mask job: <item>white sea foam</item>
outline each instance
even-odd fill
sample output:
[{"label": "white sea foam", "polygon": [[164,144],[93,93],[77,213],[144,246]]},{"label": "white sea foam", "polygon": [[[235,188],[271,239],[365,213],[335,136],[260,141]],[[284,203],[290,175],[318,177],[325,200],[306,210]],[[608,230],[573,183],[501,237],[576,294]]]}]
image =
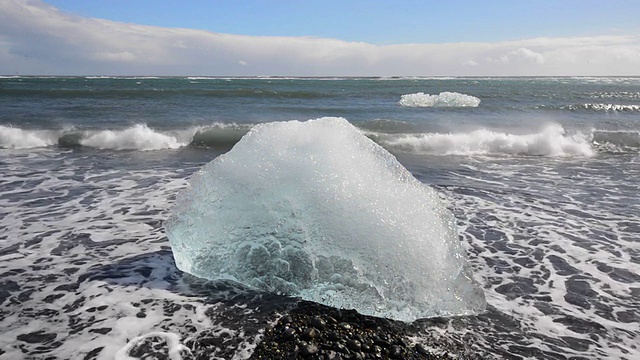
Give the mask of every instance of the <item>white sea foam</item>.
[{"label": "white sea foam", "polygon": [[380,143],[387,148],[408,152],[441,155],[507,154],[516,154],[546,156],[581,156],[590,157],[594,155],[594,151],[591,146],[589,137],[582,134],[566,135],[563,127],[552,123],[539,132],[520,135],[481,129],[469,132],[444,134],[438,133],[404,134],[397,135],[391,134],[378,134],[373,137]]},{"label": "white sea foam", "polygon": [[628,105],[612,104],[590,103],[585,104],[575,105],[569,106],[569,109],[574,110],[578,109],[585,110],[607,112],[640,112],[640,105]]},{"label": "white sea foam", "polygon": [[611,92],[599,92],[587,94],[592,98],[605,99],[616,99],[635,100],[640,99],[640,92],[620,91],[615,91]]},{"label": "white sea foam", "polygon": [[[614,165],[606,158],[596,158],[585,167],[582,162],[564,162],[562,168],[542,166],[528,166],[522,161],[502,162],[498,167],[486,162],[465,166],[472,176],[461,173],[460,189],[442,188],[453,201],[450,207],[463,210],[457,215],[464,220],[460,233],[474,248],[498,245],[494,261],[482,256],[473,259],[485,264],[476,268],[479,276],[487,280],[487,301],[507,314],[516,314],[524,328],[552,339],[580,339],[591,346],[583,347],[562,348],[563,355],[590,358],[637,358],[637,322],[617,320],[619,315],[625,315],[633,295],[630,287],[639,267],[633,263],[633,243],[635,226],[619,226],[627,221],[637,223],[633,206],[629,206],[635,195],[633,189],[626,184],[639,173],[634,166]],[[490,349],[499,348],[503,340],[508,347],[511,340],[493,339],[485,345]],[[629,173],[620,178],[603,169],[616,169],[617,166]],[[537,342],[536,347],[548,351],[548,342]],[[550,164],[544,159],[533,159],[535,164]],[[629,278],[616,278],[616,272],[624,274]],[[550,298],[542,301],[537,296],[543,294]],[[568,313],[571,322],[563,322]],[[473,333],[473,329],[466,328],[467,333]],[[529,280],[533,286],[526,289]],[[574,324],[583,324],[580,330]],[[489,228],[498,232],[490,234]],[[576,287],[576,280],[583,288]]]},{"label": "white sea foam", "polygon": [[217,77],[199,76],[191,76],[186,78],[189,80],[218,80],[223,78]]},{"label": "white sea foam", "polygon": [[453,92],[443,92],[437,95],[426,94],[422,92],[402,95],[398,104],[407,107],[476,107],[480,104],[481,100],[478,98],[470,95]]},{"label": "white sea foam", "polygon": [[180,343],[180,336],[174,333],[162,332],[153,332],[135,338],[129,341],[129,343],[118,351],[115,356],[115,360],[126,360],[135,359],[128,355],[130,350],[136,345],[151,337],[162,338],[167,342],[169,348],[168,355],[171,360],[182,360],[182,353],[190,354],[190,351],[187,347]]},{"label": "white sea foam", "polygon": [[102,149],[125,150],[147,150],[176,149],[187,144],[179,142],[175,136],[165,134],[156,131],[143,124],[138,124],[134,126],[123,130],[104,130],[90,135],[80,141],[80,145]]},{"label": "white sea foam", "polygon": [[110,79],[114,79],[131,80],[152,79],[160,79],[160,77],[156,76],[133,76],[129,77],[117,76],[87,76],[84,78],[89,80]]},{"label": "white sea foam", "polygon": [[[552,106],[542,105],[537,108],[544,108],[560,110],[577,111],[603,112],[608,113],[635,113],[640,112],[640,105],[630,104],[620,104],[598,103],[585,103],[581,104],[576,104],[556,106]],[[626,96],[631,97],[633,93],[627,93],[627,95],[611,95],[612,97],[617,96],[621,97]]]},{"label": "white sea foam", "polygon": [[54,131],[40,130],[25,130],[18,128],[4,126],[0,125],[0,148],[23,149],[45,147],[55,144],[58,138],[58,133]]}]

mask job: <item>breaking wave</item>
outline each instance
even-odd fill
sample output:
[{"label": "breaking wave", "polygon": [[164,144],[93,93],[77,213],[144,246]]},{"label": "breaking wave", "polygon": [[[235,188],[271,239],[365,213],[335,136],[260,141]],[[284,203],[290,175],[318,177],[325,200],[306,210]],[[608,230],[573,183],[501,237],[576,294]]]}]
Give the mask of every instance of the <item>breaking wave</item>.
[{"label": "breaking wave", "polygon": [[79,139],[79,145],[101,149],[124,150],[141,150],[146,151],[150,150],[171,149],[175,149],[186,145],[179,142],[176,137],[155,131],[143,124],[139,124],[123,130],[105,130],[94,133]]},{"label": "breaking wave", "polygon": [[[502,154],[542,156],[577,156],[592,157],[596,152],[611,153],[640,152],[640,131],[593,130],[589,133],[567,133],[561,125],[552,124],[537,132],[526,134],[515,134],[485,129],[455,133],[419,133],[410,123],[388,120],[371,120],[357,125],[363,133],[388,150],[419,154],[442,155],[469,155]],[[210,148],[226,151],[230,149],[252,128],[254,124],[215,123],[211,125],[164,131],[153,129],[144,124],[138,124],[125,129],[85,130],[26,130],[14,127],[0,126],[0,148],[9,149],[19,149],[42,148],[54,146],[62,148],[78,148],[83,147],[108,150],[150,151],[168,149],[178,149],[183,147]]]},{"label": "breaking wave", "polygon": [[482,129],[469,132],[459,133],[384,134],[371,134],[372,139],[388,149],[419,154],[446,155],[512,154],[542,156],[577,156],[592,157],[594,153],[589,136],[579,133],[572,135],[566,135],[563,126],[553,124],[548,126],[536,133],[520,135]]},{"label": "breaking wave", "polygon": [[192,137],[190,143],[190,145],[197,147],[230,149],[234,145],[251,129],[252,125],[222,124],[217,124],[214,126],[197,128]]},{"label": "breaking wave", "polygon": [[0,148],[17,149],[39,148],[54,145],[58,141],[59,132],[55,131],[41,130],[28,130],[0,125]]},{"label": "breaking wave", "polygon": [[113,130],[24,130],[19,128],[0,126],[0,148],[15,149],[43,148],[57,145],[64,148],[86,147],[107,150],[132,150],[147,151],[169,149],[176,149],[186,146],[229,149],[245,134],[249,131],[251,125],[221,124],[217,123],[210,126],[203,126],[163,132],[153,129],[144,124],[138,124],[128,128]]},{"label": "breaking wave", "polygon": [[443,92],[437,95],[431,95],[420,92],[418,93],[408,94],[402,95],[398,104],[407,107],[477,107],[481,101],[479,98],[469,95],[453,92]]}]

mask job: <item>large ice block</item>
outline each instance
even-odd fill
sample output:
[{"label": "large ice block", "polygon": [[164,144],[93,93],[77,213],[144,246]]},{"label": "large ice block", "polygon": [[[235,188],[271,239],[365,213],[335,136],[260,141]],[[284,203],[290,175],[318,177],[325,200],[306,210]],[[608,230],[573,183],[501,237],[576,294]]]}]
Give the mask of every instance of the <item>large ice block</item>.
[{"label": "large ice block", "polygon": [[391,154],[368,138],[343,118],[322,118],[305,122],[291,121],[257,125],[228,152],[209,163],[193,176],[187,189],[179,197],[165,226],[178,268],[196,276],[211,279],[231,279],[254,288],[291,295],[336,307],[354,309],[363,314],[408,321],[431,316],[474,314],[485,308],[484,294],[474,281],[467,265],[464,250],[457,236],[454,217],[442,204],[435,190],[417,180]]}]

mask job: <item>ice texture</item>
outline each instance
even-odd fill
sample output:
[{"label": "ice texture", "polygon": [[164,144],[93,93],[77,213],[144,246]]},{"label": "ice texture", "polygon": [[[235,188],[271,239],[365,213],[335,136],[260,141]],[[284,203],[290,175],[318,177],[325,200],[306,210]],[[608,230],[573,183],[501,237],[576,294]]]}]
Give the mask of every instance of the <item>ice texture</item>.
[{"label": "ice texture", "polygon": [[443,92],[437,95],[426,94],[422,92],[409,94],[402,95],[398,105],[409,107],[478,107],[481,101],[479,98],[470,95],[453,92]]},{"label": "ice texture", "polygon": [[482,311],[486,305],[483,292],[474,281],[466,260],[464,249],[457,236],[455,218],[442,204],[435,190],[417,180],[391,154],[368,138],[343,118],[322,118],[305,122],[293,121],[261,124],[254,127],[227,153],[207,164],[191,178],[189,187],[179,195],[166,228],[178,269],[196,276],[209,279],[230,279],[254,288],[289,295],[339,308],[354,309],[363,314],[408,321],[433,316],[473,314]]}]

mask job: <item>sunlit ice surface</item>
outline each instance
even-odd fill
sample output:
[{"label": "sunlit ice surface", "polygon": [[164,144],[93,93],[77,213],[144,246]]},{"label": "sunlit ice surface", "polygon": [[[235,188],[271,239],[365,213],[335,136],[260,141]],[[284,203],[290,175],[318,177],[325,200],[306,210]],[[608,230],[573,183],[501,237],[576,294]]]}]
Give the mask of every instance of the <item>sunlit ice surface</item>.
[{"label": "sunlit ice surface", "polygon": [[178,198],[166,227],[178,268],[201,278],[233,280],[253,288],[290,295],[336,307],[354,309],[363,314],[408,321],[431,316],[474,314],[483,310],[486,304],[483,292],[476,284],[467,265],[464,250],[457,236],[454,217],[441,203],[435,190],[417,180],[387,151],[362,134],[359,130],[342,118],[322,118],[305,122],[291,121],[257,125],[230,151],[204,166],[190,181],[190,185]]}]

